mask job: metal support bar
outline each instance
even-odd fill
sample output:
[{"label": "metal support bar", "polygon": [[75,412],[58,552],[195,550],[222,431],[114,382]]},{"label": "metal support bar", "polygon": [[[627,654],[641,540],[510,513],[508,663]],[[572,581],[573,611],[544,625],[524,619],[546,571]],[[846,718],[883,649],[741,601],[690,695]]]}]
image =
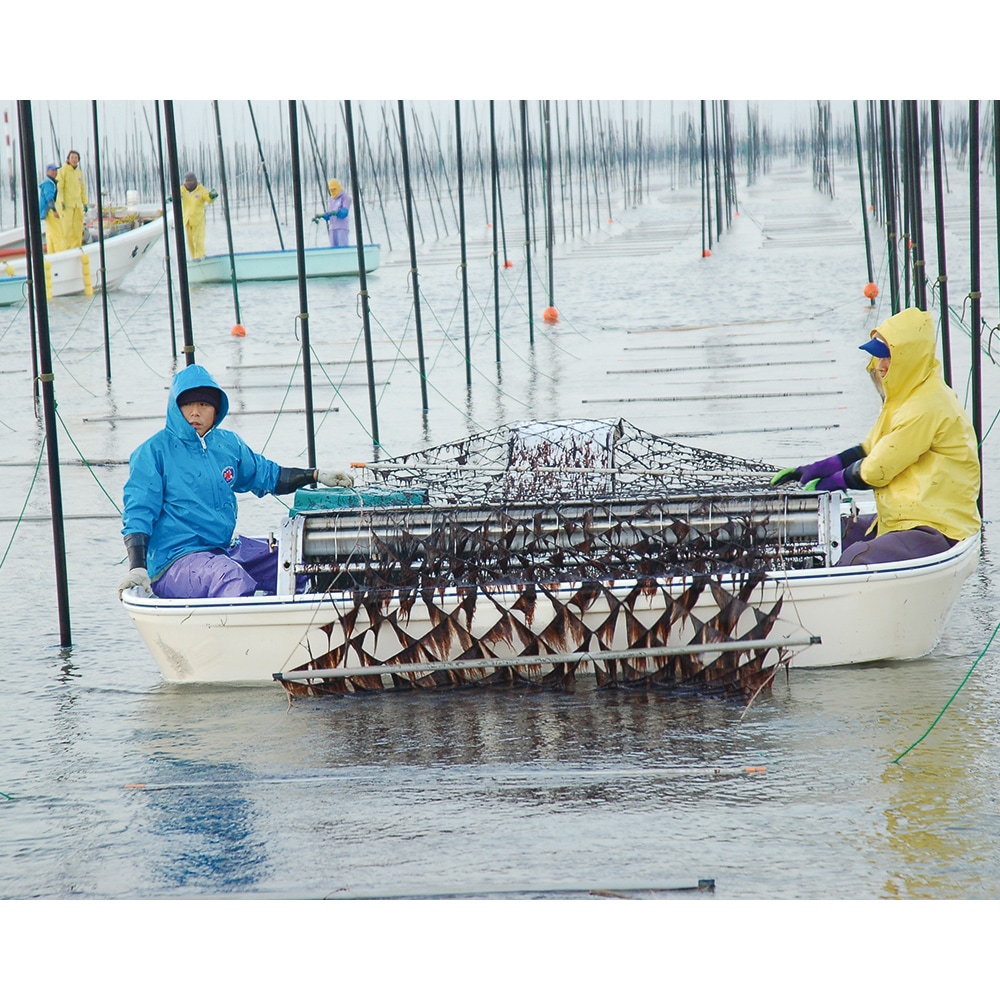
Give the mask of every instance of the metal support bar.
[{"label": "metal support bar", "polygon": [[441,661],[425,664],[388,664],[302,671],[277,672],[272,675],[276,681],[408,673],[427,673],[441,670],[529,666],[617,659],[642,658],[647,659],[667,655],[686,655],[713,652],[748,651],[773,649],[821,644],[819,635],[777,640],[736,640],[725,642],[623,650],[599,650],[595,651],[506,658],[484,658]]}]

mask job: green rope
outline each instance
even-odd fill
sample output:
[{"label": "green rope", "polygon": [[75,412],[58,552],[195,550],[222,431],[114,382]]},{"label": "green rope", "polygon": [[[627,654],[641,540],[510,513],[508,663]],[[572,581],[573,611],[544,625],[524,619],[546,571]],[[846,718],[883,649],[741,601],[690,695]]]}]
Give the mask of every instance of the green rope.
[{"label": "green rope", "polygon": [[33,477],[20,513],[16,522],[9,542],[2,558],[0,558],[0,570],[2,568],[11,548],[18,529],[21,523],[38,475],[43,456],[45,452],[46,442],[43,440],[36,465]]},{"label": "green rope", "polygon": [[83,455],[58,411],[58,407],[55,412],[59,422],[84,465],[91,474],[98,486],[114,507],[118,514],[122,515],[122,510],[101,483],[88,460]]},{"label": "green rope", "polygon": [[923,741],[930,733],[954,700],[990,647],[1000,628],[999,621],[989,640],[974,662],[961,682],[927,730],[909,747],[893,759],[893,763],[897,763],[907,754]]}]

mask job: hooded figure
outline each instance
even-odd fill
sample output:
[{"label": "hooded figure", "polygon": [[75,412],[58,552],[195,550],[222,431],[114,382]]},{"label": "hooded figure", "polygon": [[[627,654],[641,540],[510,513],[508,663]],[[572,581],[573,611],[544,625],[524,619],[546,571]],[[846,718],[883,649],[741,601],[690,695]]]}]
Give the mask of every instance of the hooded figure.
[{"label": "hooded figure", "polygon": [[884,321],[860,347],[872,356],[867,366],[883,396],[883,407],[874,426],[861,444],[817,463],[792,470],[783,470],[772,482],[776,485],[796,477],[811,490],[873,489],[878,513],[858,519],[844,534],[840,565],[887,562],[938,553],[979,531],[982,523],[976,506],[982,481],[977,442],[973,425],[954,391],[945,383],[935,352],[935,325],[930,313],[911,307]]},{"label": "hooded figure", "polygon": [[327,220],[329,237],[331,247],[340,247],[349,245],[349,234],[350,224],[348,220],[349,211],[352,201],[335,177],[328,182],[328,188],[330,195],[327,207],[327,212],[315,217],[313,221],[317,221],[321,218]]},{"label": "hooded figure", "polygon": [[315,482],[330,486],[351,486],[354,480],[345,473],[281,467],[250,449],[239,435],[220,426],[229,412],[229,398],[204,367],[190,364],[174,377],[169,397],[165,427],[138,447],[131,455],[129,476],[124,488],[123,533],[131,569],[119,586],[119,594],[135,585],[166,598],[240,597],[276,591],[277,554],[265,540],[234,536],[237,518],[236,493],[285,494]]}]

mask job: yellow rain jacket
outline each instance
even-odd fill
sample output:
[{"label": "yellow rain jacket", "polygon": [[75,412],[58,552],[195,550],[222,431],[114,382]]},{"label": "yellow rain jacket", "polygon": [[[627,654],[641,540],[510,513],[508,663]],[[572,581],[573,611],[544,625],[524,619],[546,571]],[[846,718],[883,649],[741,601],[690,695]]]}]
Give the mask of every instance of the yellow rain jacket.
[{"label": "yellow rain jacket", "polygon": [[[935,325],[930,313],[910,307],[884,321],[875,332],[889,345],[892,361],[883,382],[886,397],[880,415],[862,445],[866,455],[860,466],[860,475],[874,490],[878,516],[878,534],[929,525],[956,542],[977,533],[982,523],[977,509],[981,475],[976,437],[972,423],[953,390],[944,382],[935,352]],[[878,365],[874,358],[868,366],[870,372]]]},{"label": "yellow rain jacket", "polygon": [[56,176],[57,195],[56,202],[60,217],[57,236],[60,250],[82,247],[84,232],[84,205],[88,204],[83,172],[79,166],[75,167],[66,161],[59,169]]},{"label": "yellow rain jacket", "polygon": [[199,182],[194,189],[189,191],[182,183],[180,189],[183,221],[187,238],[188,248],[192,259],[200,259],[205,257],[205,234],[206,230],[205,213],[206,206],[214,200],[210,191]]}]

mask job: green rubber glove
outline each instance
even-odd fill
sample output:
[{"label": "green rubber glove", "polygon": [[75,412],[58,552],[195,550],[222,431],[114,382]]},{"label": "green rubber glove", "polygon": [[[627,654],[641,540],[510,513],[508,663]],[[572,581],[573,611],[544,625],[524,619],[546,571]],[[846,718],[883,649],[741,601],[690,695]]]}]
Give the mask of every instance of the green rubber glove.
[{"label": "green rubber glove", "polygon": [[817,490],[817,486],[821,479],[817,478],[812,480],[811,480],[803,486],[803,491],[816,492]]},{"label": "green rubber glove", "polygon": [[779,486],[784,484],[793,480],[798,480],[800,474],[800,470],[797,466],[780,470],[770,481],[770,486]]}]

